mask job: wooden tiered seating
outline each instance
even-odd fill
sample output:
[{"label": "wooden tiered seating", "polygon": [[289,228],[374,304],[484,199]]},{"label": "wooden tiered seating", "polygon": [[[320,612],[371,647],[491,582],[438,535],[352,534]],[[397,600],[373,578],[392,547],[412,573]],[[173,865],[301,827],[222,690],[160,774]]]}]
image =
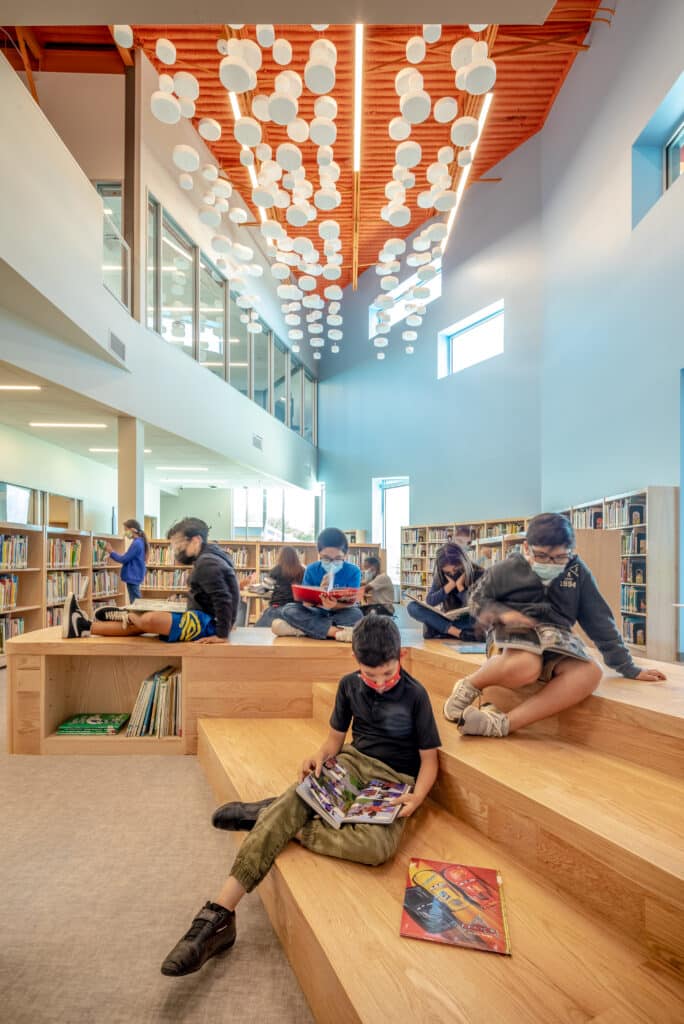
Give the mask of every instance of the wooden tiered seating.
[{"label": "wooden tiered seating", "polygon": [[[595,697],[536,731],[530,730],[502,741],[463,737],[441,718],[441,703],[455,680],[482,660],[425,644],[413,648],[406,657],[407,666],[431,691],[442,735],[441,774],[432,798],[410,822],[394,862],[373,869],[315,856],[292,843],[287,847],[259,891],[317,1020],[327,1022],[443,1021],[484,1022],[672,1022],[681,1020],[684,896],[682,847],[684,788],[669,755],[681,755],[683,684],[676,667],[666,667],[675,678],[666,688],[606,679]],[[513,952],[510,959],[400,939],[398,933],[407,864],[411,855],[500,868],[504,878]],[[219,800],[254,800],[278,792],[293,781],[302,758],[317,748],[326,729],[335,687],[328,683],[313,686],[313,718],[199,720],[199,758]],[[577,739],[583,721],[594,727]]]}]

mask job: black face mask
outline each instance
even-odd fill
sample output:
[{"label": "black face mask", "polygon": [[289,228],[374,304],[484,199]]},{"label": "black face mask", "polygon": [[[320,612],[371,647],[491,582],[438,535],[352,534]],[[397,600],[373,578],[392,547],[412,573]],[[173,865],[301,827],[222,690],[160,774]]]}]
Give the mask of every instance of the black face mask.
[{"label": "black face mask", "polygon": [[195,562],[197,556],[190,555],[186,552],[179,552],[175,554],[175,559],[176,563],[185,565],[189,565]]}]

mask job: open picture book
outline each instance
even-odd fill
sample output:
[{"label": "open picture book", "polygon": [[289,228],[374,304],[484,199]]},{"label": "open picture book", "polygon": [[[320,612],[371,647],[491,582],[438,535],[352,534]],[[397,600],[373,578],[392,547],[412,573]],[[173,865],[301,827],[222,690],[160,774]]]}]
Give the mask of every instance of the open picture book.
[{"label": "open picture book", "polygon": [[316,813],[333,827],[339,829],[345,824],[369,823],[387,825],[394,821],[402,807],[391,802],[409,791],[411,787],[406,784],[385,780],[373,779],[366,785],[351,773],[335,758],[330,758],[323,764],[320,777],[310,773],[297,788],[297,793]]},{"label": "open picture book", "polygon": [[416,597],[409,593],[403,593],[404,603],[414,602],[432,611],[436,612],[446,618],[453,621],[470,614],[468,606],[445,611],[441,605],[431,605],[425,601]]},{"label": "open picture book", "polygon": [[497,870],[421,859],[410,859],[400,931],[402,937],[460,946],[472,949],[510,955],[511,951],[507,925],[501,877]]},{"label": "open picture book", "polygon": [[541,655],[547,651],[589,662],[591,658],[581,638],[569,629],[552,624],[541,623],[532,627],[508,626],[499,623],[488,633],[487,640],[488,649],[518,649]]},{"label": "open picture book", "polygon": [[335,598],[338,602],[352,604],[359,600],[362,592],[361,588],[347,587],[334,588],[330,590],[326,587],[292,584],[292,592],[295,601],[306,602],[315,605],[321,605],[321,595],[328,595]]}]

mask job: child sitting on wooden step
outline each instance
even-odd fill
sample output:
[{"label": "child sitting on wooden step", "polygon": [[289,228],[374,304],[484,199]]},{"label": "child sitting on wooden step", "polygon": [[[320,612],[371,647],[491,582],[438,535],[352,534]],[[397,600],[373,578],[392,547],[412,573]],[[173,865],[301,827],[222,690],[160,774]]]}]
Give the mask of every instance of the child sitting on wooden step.
[{"label": "child sitting on wooden step", "polygon": [[[249,833],[239,849],[229,877],[214,902],[207,902],[191,923],[191,927],[165,958],[160,971],[167,976],[181,976],[197,971],[209,959],[232,946],[236,937],[236,906],[244,896],[258,885],[288,842],[295,839],[312,852],[368,865],[380,865],[393,856],[399,844],[406,820],[424,802],[437,776],[440,739],[427,691],[401,667],[401,642],[398,628],[388,616],[368,615],[355,628],[351,647],[359,669],[343,677],[339,683],[327,737],[317,752],[304,759],[299,776],[320,775],[323,763],[333,756],[366,785],[373,779],[408,783],[414,788],[394,802],[404,804],[393,824],[345,824],[338,830],[325,823],[296,792],[296,782],[280,796],[253,803],[231,802],[216,809],[212,821],[216,828]],[[344,745],[350,725],[352,732],[351,744]]]},{"label": "child sitting on wooden step", "polygon": [[[471,606],[479,621],[489,628],[489,648],[502,650],[471,675],[459,680],[444,706],[444,714],[465,735],[501,737],[580,703],[595,690],[603,673],[572,629],[577,622],[599,649],[607,665],[630,679],[649,681],[665,680],[664,674],[657,669],[640,669],[634,662],[589,569],[573,551],[575,536],[570,520],[559,514],[540,514],[530,521],[522,553],[516,553],[490,567],[471,596]],[[539,680],[547,685],[506,714],[491,704],[479,704],[482,689],[491,685],[515,689]]]},{"label": "child sitting on wooden step", "polygon": [[433,580],[424,603],[413,600],[407,604],[407,614],[423,624],[423,635],[426,639],[443,637],[465,640],[477,639],[475,622],[469,614],[454,619],[447,614],[467,608],[471,589],[482,576],[484,570],[473,561],[464,547],[455,542],[447,542],[438,549],[435,556]]}]

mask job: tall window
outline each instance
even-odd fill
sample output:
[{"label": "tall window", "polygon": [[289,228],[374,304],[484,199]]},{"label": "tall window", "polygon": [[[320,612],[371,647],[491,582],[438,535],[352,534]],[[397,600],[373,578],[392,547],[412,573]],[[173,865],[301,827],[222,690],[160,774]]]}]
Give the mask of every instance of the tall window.
[{"label": "tall window", "polygon": [[217,375],[223,378],[225,369],[224,345],[225,341],[225,280],[204,256],[200,256],[199,277],[199,361]]},{"label": "tall window", "polygon": [[503,353],[504,349],[504,301],[501,299],[456,323],[439,333],[438,348],[438,374],[440,378],[453,374]]},{"label": "tall window", "polygon": [[313,492],[294,487],[242,487],[233,489],[233,533],[235,537],[248,537],[274,541],[312,541],[315,536],[315,510],[316,498]]},{"label": "tall window", "polygon": [[229,383],[243,394],[249,397],[249,337],[246,326],[241,320],[242,311],[237,305],[234,297],[231,293],[229,300],[229,334],[228,359]]},{"label": "tall window", "polygon": [[671,138],[666,147],[665,153],[666,173],[666,188],[669,188],[679,177],[684,175],[684,121]]},{"label": "tall window", "polygon": [[122,186],[121,182],[96,182],[95,187],[102,200],[103,206],[103,282],[109,291],[123,304],[128,308],[129,300],[129,249],[123,237],[123,221]]},{"label": "tall window", "polygon": [[194,318],[195,304],[194,247],[192,243],[164,212],[162,226],[161,332],[163,338],[192,355],[194,350]]},{"label": "tall window", "polygon": [[302,423],[302,391],[303,369],[301,365],[292,361],[290,375],[290,428],[297,433],[301,433]]},{"label": "tall window", "polygon": [[283,423],[286,423],[287,415],[288,365],[288,351],[286,347],[279,339],[274,336],[273,341],[273,415]]},{"label": "tall window", "polygon": [[305,371],[304,376],[303,433],[304,438],[311,443],[315,443],[315,402],[316,384],[313,378]]},{"label": "tall window", "polygon": [[147,216],[147,247],[146,270],[146,324],[149,329],[158,332],[160,331],[160,287],[159,246],[160,214],[160,204],[152,197],[148,197]]},{"label": "tall window", "polygon": [[269,362],[270,334],[262,323],[262,332],[252,336],[253,394],[253,401],[267,411],[269,407]]}]

